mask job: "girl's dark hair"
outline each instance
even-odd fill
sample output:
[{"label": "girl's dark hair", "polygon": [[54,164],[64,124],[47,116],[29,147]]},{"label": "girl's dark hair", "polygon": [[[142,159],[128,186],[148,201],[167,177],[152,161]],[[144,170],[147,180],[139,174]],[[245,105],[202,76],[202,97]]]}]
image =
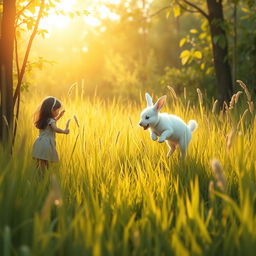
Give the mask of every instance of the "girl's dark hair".
[{"label": "girl's dark hair", "polygon": [[39,109],[35,114],[34,121],[34,125],[39,129],[45,129],[47,126],[50,118],[53,118],[52,111],[60,108],[61,106],[61,102],[57,99],[53,97],[48,97],[44,99]]}]

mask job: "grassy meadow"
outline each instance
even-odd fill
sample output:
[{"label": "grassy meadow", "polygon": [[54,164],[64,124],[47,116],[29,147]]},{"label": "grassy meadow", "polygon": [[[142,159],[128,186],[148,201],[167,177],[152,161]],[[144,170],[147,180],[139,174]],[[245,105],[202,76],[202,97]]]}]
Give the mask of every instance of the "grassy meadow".
[{"label": "grassy meadow", "polygon": [[[207,106],[199,90],[198,102],[191,102],[184,96],[177,97],[170,89],[163,112],[179,115],[187,122],[191,119],[197,120],[199,127],[193,134],[186,159],[180,160],[178,149],[170,158],[166,157],[168,149],[166,143],[160,144],[151,140],[148,132],[138,126],[141,110],[147,105],[143,95],[139,103],[124,103],[121,99],[105,100],[97,98],[81,98],[79,93],[61,99],[66,110],[64,117],[58,123],[59,128],[64,128],[67,119],[72,118],[69,135],[57,135],[57,146],[61,162],[51,166],[44,179],[38,179],[35,164],[31,158],[32,145],[39,131],[33,127],[32,120],[33,114],[42,98],[37,97],[29,98],[23,100],[14,152],[11,161],[2,148],[0,156],[0,255],[44,256],[59,255],[131,255],[176,255],[180,256],[197,255],[255,255],[256,241],[256,120],[248,94],[244,90],[237,103],[218,114]],[[77,116],[79,127],[73,118],[73,114]]]}]

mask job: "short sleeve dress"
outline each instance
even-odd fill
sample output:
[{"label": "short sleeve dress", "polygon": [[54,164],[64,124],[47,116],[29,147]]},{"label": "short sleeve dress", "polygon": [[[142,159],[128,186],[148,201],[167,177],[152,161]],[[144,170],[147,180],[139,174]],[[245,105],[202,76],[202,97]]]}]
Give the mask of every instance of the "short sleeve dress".
[{"label": "short sleeve dress", "polygon": [[56,146],[55,133],[51,126],[51,124],[56,123],[56,120],[52,119],[49,119],[48,124],[46,128],[39,131],[39,135],[33,145],[32,153],[32,157],[36,159],[45,160],[49,161],[50,162],[59,162],[59,159],[58,154],[56,150]]}]

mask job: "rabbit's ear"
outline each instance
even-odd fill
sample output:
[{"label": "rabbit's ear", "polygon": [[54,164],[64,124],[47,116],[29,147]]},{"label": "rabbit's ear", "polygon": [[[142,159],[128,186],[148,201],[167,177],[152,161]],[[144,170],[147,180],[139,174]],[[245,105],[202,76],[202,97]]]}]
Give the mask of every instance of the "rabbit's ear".
[{"label": "rabbit's ear", "polygon": [[161,109],[164,105],[166,101],[166,95],[165,95],[161,97],[160,97],[154,105],[154,109],[157,111],[160,111]]},{"label": "rabbit's ear", "polygon": [[149,107],[153,106],[153,102],[151,96],[147,93],[145,94],[147,103],[147,107]]}]

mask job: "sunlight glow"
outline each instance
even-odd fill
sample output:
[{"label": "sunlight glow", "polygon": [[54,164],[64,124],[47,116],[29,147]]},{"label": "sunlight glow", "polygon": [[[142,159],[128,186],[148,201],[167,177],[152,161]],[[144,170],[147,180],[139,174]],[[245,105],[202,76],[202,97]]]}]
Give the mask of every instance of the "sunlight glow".
[{"label": "sunlight glow", "polygon": [[86,46],[85,45],[82,49],[82,50],[84,53],[88,52],[88,47]]},{"label": "sunlight glow", "polygon": [[[69,17],[69,13],[72,12],[72,8],[77,7],[79,0],[61,0],[58,4],[57,2],[54,10],[50,11],[48,16],[42,19],[40,23],[40,28],[46,30],[50,32],[54,29],[66,29],[69,25],[72,19]],[[103,20],[108,19],[112,21],[118,21],[121,17],[115,13],[111,12],[111,10],[103,4],[120,4],[121,0],[95,0],[83,8],[91,13],[87,16],[83,17],[83,20],[86,25],[93,27],[99,27],[103,25]],[[64,12],[65,15],[60,14],[59,12]],[[126,1],[129,2],[129,0]]]},{"label": "sunlight glow", "polygon": [[105,6],[100,6],[97,8],[97,12],[98,12],[101,19],[105,19],[109,18],[110,20],[115,21],[120,19],[120,16],[110,11],[110,9]]},{"label": "sunlight glow", "polygon": [[[70,25],[71,21],[72,11],[75,12],[74,7],[79,8],[77,9],[85,10],[89,11],[89,15],[82,17],[84,24],[94,28],[104,26],[104,20],[108,19],[112,21],[116,21],[120,20],[120,16],[112,11],[107,7],[107,4],[117,5],[121,3],[121,0],[96,0],[87,2],[83,4],[81,1],[75,0],[61,0],[60,2],[56,2],[55,8],[48,11],[48,16],[43,18],[40,23],[40,28],[52,32],[53,29],[65,29]],[[125,5],[128,11],[132,0],[126,0]],[[26,16],[37,16],[28,10],[26,12]],[[138,1],[137,5],[142,8],[143,3],[142,1]],[[145,3],[147,6],[154,0],[146,0]],[[25,1],[21,3],[21,6],[25,6],[29,2]],[[36,8],[39,10],[39,7]]]},{"label": "sunlight glow", "polygon": [[57,3],[54,11],[50,12],[48,16],[41,20],[40,24],[40,28],[47,29],[54,27],[59,28],[57,29],[62,29],[68,26],[70,22],[70,18],[67,14],[67,16],[65,16],[57,13],[61,11],[62,11],[66,13],[70,12],[72,9],[72,8],[77,1],[78,0],[61,0],[61,2]]},{"label": "sunlight glow", "polygon": [[77,0],[60,0],[62,1],[58,3],[56,7],[57,10],[61,10],[66,11],[64,12],[71,11],[69,10],[73,7]]},{"label": "sunlight glow", "polygon": [[101,25],[101,21],[95,17],[93,16],[86,16],[84,19],[85,23],[93,27],[96,27]]},{"label": "sunlight glow", "polygon": [[120,0],[103,0],[104,3],[113,4],[118,4],[122,1]]}]

